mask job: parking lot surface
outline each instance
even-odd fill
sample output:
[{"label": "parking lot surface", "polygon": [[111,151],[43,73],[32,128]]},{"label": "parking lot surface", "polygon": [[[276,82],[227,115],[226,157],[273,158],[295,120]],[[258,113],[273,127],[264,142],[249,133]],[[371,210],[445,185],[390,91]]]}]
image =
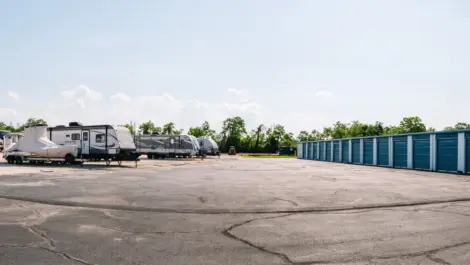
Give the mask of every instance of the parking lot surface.
[{"label": "parking lot surface", "polygon": [[132,163],[108,167],[96,163],[82,167],[22,166],[0,164],[0,264],[228,264],[419,264],[423,265],[444,264],[470,264],[470,176],[359,166],[292,159],[269,159],[222,156],[222,159],[188,160],[143,160],[136,169]]}]

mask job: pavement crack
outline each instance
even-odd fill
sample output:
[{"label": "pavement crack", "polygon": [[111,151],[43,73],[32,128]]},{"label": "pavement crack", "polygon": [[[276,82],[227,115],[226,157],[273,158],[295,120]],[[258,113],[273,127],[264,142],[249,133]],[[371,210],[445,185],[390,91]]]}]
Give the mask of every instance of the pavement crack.
[{"label": "pavement crack", "polygon": [[287,255],[282,253],[269,250],[250,241],[237,236],[231,233],[231,230],[237,228],[255,221],[286,217],[289,216],[294,215],[294,212],[293,213],[283,215],[266,217],[259,218],[255,218],[244,221],[240,223],[235,224],[222,231],[222,234],[227,237],[245,244],[262,252],[277,256],[277,257],[286,262],[290,264],[303,265],[311,264],[311,262],[295,262],[290,259]]},{"label": "pavement crack", "polygon": [[426,255],[426,258],[436,263],[441,264],[448,265],[452,265],[452,264],[444,260],[434,256],[432,253],[430,253]]},{"label": "pavement crack", "polygon": [[299,206],[298,205],[295,201],[286,199],[279,198],[277,197],[272,197],[276,200],[288,202],[295,206]]},{"label": "pavement crack", "polygon": [[27,226],[28,230],[32,233],[40,237],[47,243],[50,248],[55,248],[55,241],[51,238],[43,231],[39,229],[36,227],[31,226]]},{"label": "pavement crack", "polygon": [[57,251],[57,250],[44,247],[41,247],[41,249],[54,253],[64,258],[65,259],[73,261],[80,263],[84,265],[97,265],[80,259],[73,256],[65,252]]},{"label": "pavement crack", "polygon": [[203,204],[207,202],[207,198],[203,196],[201,196],[190,194],[182,194],[182,195],[194,197],[198,199],[199,201],[199,202],[203,203]]},{"label": "pavement crack", "polygon": [[153,235],[172,234],[182,234],[197,233],[201,233],[198,231],[193,231],[195,232],[187,231],[150,231],[146,232],[132,231],[128,231],[120,229],[113,228],[107,227],[102,227],[102,228],[114,231],[128,234],[143,235]]},{"label": "pavement crack", "polygon": [[[126,205],[104,204],[99,204],[82,202],[53,200],[47,199],[5,195],[0,195],[0,198],[5,199],[43,204],[50,205],[72,207],[77,207],[93,209],[130,211],[143,212],[166,213],[204,214],[282,214],[305,213],[322,213],[341,212],[355,210],[370,210],[405,207],[433,205],[457,202],[470,202],[470,197],[448,199],[442,200],[428,200],[394,203],[374,204],[352,205],[342,205],[334,207],[312,207],[298,208],[294,210],[290,209],[283,210],[263,209],[249,209],[247,210],[219,208],[195,209],[158,208],[152,207]],[[198,200],[203,201],[207,200],[202,197]]]}]

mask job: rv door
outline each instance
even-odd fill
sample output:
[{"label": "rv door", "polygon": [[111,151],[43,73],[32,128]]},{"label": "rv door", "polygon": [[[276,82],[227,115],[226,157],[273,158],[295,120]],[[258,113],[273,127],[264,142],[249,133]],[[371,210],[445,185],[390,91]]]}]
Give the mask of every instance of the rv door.
[{"label": "rv door", "polygon": [[90,150],[90,134],[89,130],[83,130],[82,133],[82,147],[81,145],[82,151],[81,149],[82,154],[88,155]]}]

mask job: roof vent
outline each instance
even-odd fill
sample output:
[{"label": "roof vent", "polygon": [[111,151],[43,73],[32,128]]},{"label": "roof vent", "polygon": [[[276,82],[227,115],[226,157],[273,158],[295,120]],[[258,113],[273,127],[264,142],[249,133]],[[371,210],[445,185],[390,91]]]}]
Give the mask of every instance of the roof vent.
[{"label": "roof vent", "polygon": [[70,127],[75,126],[83,126],[83,124],[79,122],[69,122],[69,126],[72,126]]}]

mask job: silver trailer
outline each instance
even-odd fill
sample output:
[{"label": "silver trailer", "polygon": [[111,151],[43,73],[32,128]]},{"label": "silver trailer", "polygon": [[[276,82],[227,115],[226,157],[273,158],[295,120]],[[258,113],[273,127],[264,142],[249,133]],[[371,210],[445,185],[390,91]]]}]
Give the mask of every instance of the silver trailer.
[{"label": "silver trailer", "polygon": [[109,164],[109,161],[118,161],[118,165],[123,161],[137,161],[140,154],[136,152],[136,148],[133,137],[128,129],[120,126],[104,125],[93,125],[85,126],[77,122],[72,122],[67,126],[59,126],[48,128],[48,133],[47,133],[49,140],[60,145],[72,145],[80,147],[80,158],[92,161],[99,161],[103,159]]},{"label": "silver trailer", "polygon": [[182,157],[184,158],[199,155],[199,145],[197,140],[194,136],[188,135],[138,135],[134,138],[138,153],[146,155],[150,159],[169,158]]},{"label": "silver trailer", "polygon": [[198,139],[200,147],[200,148],[205,155],[211,155],[213,156],[220,155],[219,148],[217,144],[213,139],[206,137],[202,137]]}]

